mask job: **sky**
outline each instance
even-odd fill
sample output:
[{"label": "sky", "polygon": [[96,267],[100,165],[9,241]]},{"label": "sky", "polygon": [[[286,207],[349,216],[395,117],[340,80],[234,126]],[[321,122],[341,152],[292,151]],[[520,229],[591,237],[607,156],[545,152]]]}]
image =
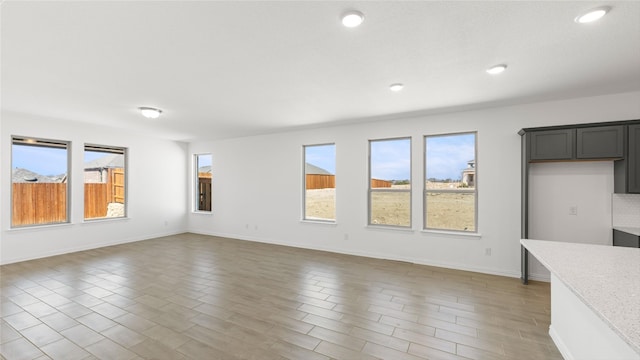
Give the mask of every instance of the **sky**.
[{"label": "sky", "polygon": [[26,169],[41,175],[61,175],[67,173],[67,149],[50,148],[33,146],[17,145],[12,145],[12,167]]},{"label": "sky", "polygon": [[445,179],[461,179],[461,171],[467,167],[467,161],[475,159],[475,134],[470,134],[459,134],[427,137],[426,148],[426,178]]},{"label": "sky", "polygon": [[[433,136],[427,137],[426,150],[426,164],[427,178],[446,179],[460,179],[462,170],[467,167],[467,162],[475,157],[475,134],[455,134],[453,135]],[[371,141],[371,169],[373,178],[385,180],[404,180],[410,178],[410,139],[392,139],[394,140]],[[67,149],[61,149],[19,145],[12,145],[12,166],[27,169],[41,175],[58,175],[67,173]],[[335,174],[336,170],[336,149],[334,143],[328,145],[305,146],[305,161]],[[84,151],[84,162],[90,161],[105,155],[104,153]],[[201,166],[211,165],[211,160],[202,162]]]},{"label": "sky", "polygon": [[329,144],[325,145],[321,145],[305,146],[305,162],[316,166],[326,170],[332,174],[336,173],[335,169],[336,165],[336,157],[335,144]]},{"label": "sky", "polygon": [[[450,179],[454,180],[461,179],[462,170],[466,168],[469,160],[475,159],[475,133],[457,134],[427,137],[425,166],[428,178],[435,178],[441,180]],[[384,180],[403,180],[410,179],[411,173],[411,146],[410,139],[372,140],[370,149],[371,155],[371,172],[372,178]],[[305,161],[335,174],[336,153],[335,145],[305,146]]]},{"label": "sky", "polygon": [[[67,149],[63,149],[14,144],[12,147],[12,168],[21,168],[29,170],[37,174],[48,176],[55,176],[67,173]],[[94,152],[84,151],[84,163],[108,155],[100,152]]]},{"label": "sky", "polygon": [[410,180],[411,176],[411,142],[408,138],[406,139],[380,140],[370,142],[371,168],[371,178],[383,180]]},{"label": "sky", "polygon": [[201,168],[199,167],[211,166],[212,164],[212,155],[210,154],[198,154],[198,167]]}]

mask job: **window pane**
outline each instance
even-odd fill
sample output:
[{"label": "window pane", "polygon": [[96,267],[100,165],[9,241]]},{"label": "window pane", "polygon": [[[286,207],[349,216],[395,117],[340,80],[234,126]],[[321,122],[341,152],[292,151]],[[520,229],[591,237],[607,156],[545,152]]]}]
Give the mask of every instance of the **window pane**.
[{"label": "window pane", "polygon": [[200,154],[196,156],[196,179],[197,179],[195,188],[196,194],[196,211],[205,211],[210,212],[212,209],[212,158],[211,154]]},{"label": "window pane", "polygon": [[46,140],[37,140],[18,137],[12,137],[12,227],[42,224],[64,223],[68,221],[68,210],[67,206],[68,200],[68,143]]},{"label": "window pane", "polygon": [[84,158],[84,216],[85,220],[109,218],[117,218],[126,216],[126,164],[125,149],[105,146],[89,145],[85,145]]},{"label": "window pane", "polygon": [[428,228],[433,229],[439,229],[475,232],[475,193],[447,192],[427,192],[425,201],[426,207],[426,215],[425,220]]},{"label": "window pane", "polygon": [[458,134],[429,136],[425,137],[425,219],[425,228],[476,232],[476,185],[477,181],[476,166],[476,133],[463,133]]},{"label": "window pane", "polygon": [[304,215],[303,219],[313,220],[335,221],[335,144],[326,144],[322,145],[304,146],[304,172],[305,178]]},{"label": "window pane", "polygon": [[369,142],[370,151],[369,206],[369,225],[381,225],[411,227],[411,141],[409,137],[400,139],[393,139],[373,140]]},{"label": "window pane", "polygon": [[403,226],[407,227],[411,225],[411,210],[410,191],[372,191],[370,194],[370,201],[371,213],[370,224],[375,225],[380,225]]},{"label": "window pane", "polygon": [[370,172],[371,188],[383,188],[410,189],[411,167],[411,144],[409,138],[400,139],[380,140],[370,141]]}]

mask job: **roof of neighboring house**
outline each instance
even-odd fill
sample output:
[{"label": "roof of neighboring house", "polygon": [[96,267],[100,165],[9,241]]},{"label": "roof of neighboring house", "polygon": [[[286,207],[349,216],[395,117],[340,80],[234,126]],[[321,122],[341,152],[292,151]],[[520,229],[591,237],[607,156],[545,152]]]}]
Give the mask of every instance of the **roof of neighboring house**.
[{"label": "roof of neighboring house", "polygon": [[99,158],[85,163],[84,168],[85,170],[92,169],[115,168],[124,168],[124,156],[121,154],[109,154]]},{"label": "roof of neighboring house", "polygon": [[58,177],[54,177],[46,176],[38,174],[26,169],[18,168],[14,168],[12,171],[12,182],[15,183],[59,183],[64,179],[64,175]]},{"label": "roof of neighboring house", "polygon": [[198,172],[201,173],[210,173],[212,172],[212,168],[210,164],[209,166],[203,166],[198,168]]},{"label": "roof of neighboring house", "polygon": [[305,163],[305,174],[325,175],[333,175],[333,174],[326,170],[309,163]]}]

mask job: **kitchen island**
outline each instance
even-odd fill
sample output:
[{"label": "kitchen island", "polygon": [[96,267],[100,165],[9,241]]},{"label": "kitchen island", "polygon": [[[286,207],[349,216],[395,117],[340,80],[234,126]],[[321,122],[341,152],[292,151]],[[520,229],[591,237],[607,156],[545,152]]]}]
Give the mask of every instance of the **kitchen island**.
[{"label": "kitchen island", "polygon": [[551,272],[551,322],[549,333],[565,359],[640,359],[640,249],[550,241],[522,239],[521,244]]}]

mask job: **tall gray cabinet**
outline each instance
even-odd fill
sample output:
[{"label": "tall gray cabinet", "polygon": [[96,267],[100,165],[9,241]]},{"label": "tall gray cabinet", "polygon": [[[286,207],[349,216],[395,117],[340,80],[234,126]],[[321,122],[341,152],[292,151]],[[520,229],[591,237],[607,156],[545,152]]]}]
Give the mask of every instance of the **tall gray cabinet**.
[{"label": "tall gray cabinet", "polygon": [[[614,180],[616,193],[640,193],[640,120],[610,122],[533,128],[522,129],[519,133],[522,137],[522,148],[521,233],[521,238],[528,238],[529,228],[528,197],[529,167],[531,163],[538,162],[563,161],[614,161]],[[528,284],[528,251],[521,246],[521,279],[524,284]]]}]

